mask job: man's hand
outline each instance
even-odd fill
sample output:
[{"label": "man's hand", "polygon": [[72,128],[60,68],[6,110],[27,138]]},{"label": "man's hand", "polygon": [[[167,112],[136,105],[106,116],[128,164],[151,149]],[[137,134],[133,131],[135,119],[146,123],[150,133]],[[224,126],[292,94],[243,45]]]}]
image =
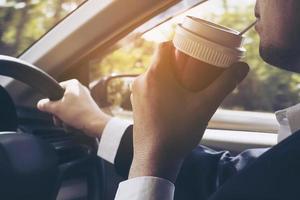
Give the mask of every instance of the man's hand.
[{"label": "man's hand", "polygon": [[131,178],[139,176],[156,176],[175,181],[178,171],[185,156],[197,146],[202,138],[208,122],[211,118],[223,100],[245,77],[250,69],[246,63],[239,63],[229,68],[213,83],[206,89],[200,92],[192,92],[183,88],[176,79],[175,72],[174,54],[175,50],[171,43],[163,43],[160,47],[152,64],[147,72],[137,78],[133,84],[132,88],[133,92],[132,98],[134,117],[134,157],[129,176]]},{"label": "man's hand", "polygon": [[63,121],[67,125],[83,131],[88,135],[94,137],[100,137],[103,130],[106,124],[110,119],[111,117],[100,110],[100,109],[91,96],[89,90],[79,82],[76,80],[68,80],[59,84],[65,89],[64,97],[60,100],[53,102],[48,99],[43,99],[38,102],[37,107],[42,111],[52,113],[56,117]]}]

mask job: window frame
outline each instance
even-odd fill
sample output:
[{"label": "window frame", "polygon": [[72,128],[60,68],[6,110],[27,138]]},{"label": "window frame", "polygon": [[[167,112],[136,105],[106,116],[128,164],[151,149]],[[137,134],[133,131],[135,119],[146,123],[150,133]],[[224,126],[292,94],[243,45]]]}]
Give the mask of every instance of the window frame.
[{"label": "window frame", "polygon": [[[248,111],[235,111],[225,110],[219,109],[210,122],[199,145],[204,145],[216,149],[223,150],[225,149],[234,153],[239,153],[245,150],[253,148],[269,148],[277,144],[278,140],[277,135],[277,129],[278,125],[274,117],[271,113],[247,112]],[[132,115],[132,111],[116,111],[112,113],[117,117],[133,122]],[[234,120],[228,120],[228,117]],[[224,129],[224,123],[227,126]],[[255,127],[255,130],[252,129]]]}]

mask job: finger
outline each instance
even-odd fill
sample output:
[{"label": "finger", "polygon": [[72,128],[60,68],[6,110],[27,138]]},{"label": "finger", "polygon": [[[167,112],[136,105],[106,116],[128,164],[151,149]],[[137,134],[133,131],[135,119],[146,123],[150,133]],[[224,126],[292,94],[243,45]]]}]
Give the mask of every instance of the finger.
[{"label": "finger", "polygon": [[44,99],[40,100],[37,104],[37,108],[42,111],[46,112],[53,113],[55,112],[56,108],[57,107],[56,102],[53,102],[48,99]]},{"label": "finger", "polygon": [[64,126],[63,125],[63,121],[61,120],[57,117],[53,115],[52,119],[53,117],[53,122],[55,126],[60,127]]},{"label": "finger", "polygon": [[64,81],[59,83],[61,87],[64,87],[62,88],[66,89],[70,82],[68,81]]},{"label": "finger", "polygon": [[167,84],[167,83],[179,85],[177,83],[176,73],[175,60],[175,49],[172,43],[173,42],[166,42],[160,44],[156,52],[156,55],[153,60],[151,66],[146,73],[146,80],[153,81],[153,80],[158,81],[162,84]]},{"label": "finger", "polygon": [[249,65],[243,62],[239,62],[234,64],[229,68],[223,72],[219,78],[215,81],[206,89],[202,93],[202,95],[200,91],[199,95],[203,98],[203,94],[204,95],[209,98],[209,102],[215,103],[219,106],[228,94],[230,94],[243,79],[245,78],[249,71]]},{"label": "finger", "polygon": [[59,84],[64,88],[66,88],[71,85],[79,84],[79,81],[76,79],[71,79],[69,80],[60,82]]},{"label": "finger", "polygon": [[63,122],[63,126],[62,126],[65,131],[65,132],[70,133],[75,131],[75,128],[72,127],[64,123]]},{"label": "finger", "polygon": [[152,70],[159,70],[161,74],[162,71],[168,72],[169,71],[171,66],[173,66],[172,63],[174,59],[174,55],[175,51],[172,42],[166,42],[159,44],[159,45],[155,53],[155,55],[153,59],[153,62],[150,68]]}]

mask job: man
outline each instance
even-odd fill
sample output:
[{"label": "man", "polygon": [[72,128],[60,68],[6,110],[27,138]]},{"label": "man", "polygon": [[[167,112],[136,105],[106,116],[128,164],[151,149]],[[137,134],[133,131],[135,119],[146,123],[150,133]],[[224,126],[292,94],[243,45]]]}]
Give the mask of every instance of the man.
[{"label": "man", "polygon": [[[300,171],[300,133],[296,133],[268,151],[266,149],[246,151],[235,157],[230,156],[228,152],[217,152],[205,147],[196,147],[201,139],[207,124],[213,114],[222,101],[248,73],[248,66],[243,63],[237,63],[224,72],[215,82],[203,91],[195,93],[187,91],[178,84],[173,72],[173,47],[169,42],[161,45],[156,57],[147,72],[139,77],[133,84],[133,94],[132,99],[134,115],[133,135],[131,126],[116,119],[111,119],[98,108],[90,96],[88,90],[75,81],[66,82],[62,84],[66,89],[65,97],[56,103],[48,100],[41,100],[38,105],[39,109],[52,113],[69,125],[83,130],[88,134],[99,138],[102,133],[99,149],[99,155],[115,164],[118,170],[126,175],[130,166],[129,180],[120,184],[116,199],[156,199],[169,200],[173,199],[175,181],[176,189],[175,198],[190,199],[208,199],[212,200],[223,199],[300,199],[299,183]],[[256,15],[258,19],[258,23],[256,27],[261,39],[260,48],[260,54],[265,61],[275,66],[295,72],[300,72],[300,0],[257,0]],[[300,130],[300,105],[278,112],[277,118],[281,124],[279,134],[289,135]],[[134,148],[132,161],[132,141]],[[181,105],[184,109],[178,110]]]}]

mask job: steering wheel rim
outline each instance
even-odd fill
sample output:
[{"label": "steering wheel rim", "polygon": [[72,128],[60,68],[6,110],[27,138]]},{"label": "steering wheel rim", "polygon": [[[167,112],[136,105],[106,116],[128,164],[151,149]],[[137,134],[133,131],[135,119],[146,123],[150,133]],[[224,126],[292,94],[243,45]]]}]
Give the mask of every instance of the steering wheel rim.
[{"label": "steering wheel rim", "polygon": [[0,75],[7,76],[13,78],[22,82],[30,86],[41,93],[47,97],[51,100],[54,101],[58,100],[62,98],[65,90],[61,87],[57,81],[49,75],[40,69],[36,67],[31,64],[16,58],[8,56],[0,55]]},{"label": "steering wheel rim", "polygon": [[[28,85],[50,99],[52,101],[56,101],[61,99],[64,95],[65,89],[61,87],[57,81],[45,72],[37,67],[31,64],[16,58],[8,56],[0,55],[0,75],[7,76],[24,83]],[[63,174],[68,168],[72,168],[72,166],[78,165],[81,160],[79,160],[72,163],[67,163],[63,166],[60,166],[60,176],[63,176]],[[93,191],[91,192],[93,193],[88,195],[91,200],[97,199],[101,198],[101,193]],[[87,157],[82,158],[83,161],[92,156],[90,150],[87,154]],[[103,185],[103,181],[92,181]],[[99,184],[98,186],[94,186],[94,188],[98,188]]]}]

